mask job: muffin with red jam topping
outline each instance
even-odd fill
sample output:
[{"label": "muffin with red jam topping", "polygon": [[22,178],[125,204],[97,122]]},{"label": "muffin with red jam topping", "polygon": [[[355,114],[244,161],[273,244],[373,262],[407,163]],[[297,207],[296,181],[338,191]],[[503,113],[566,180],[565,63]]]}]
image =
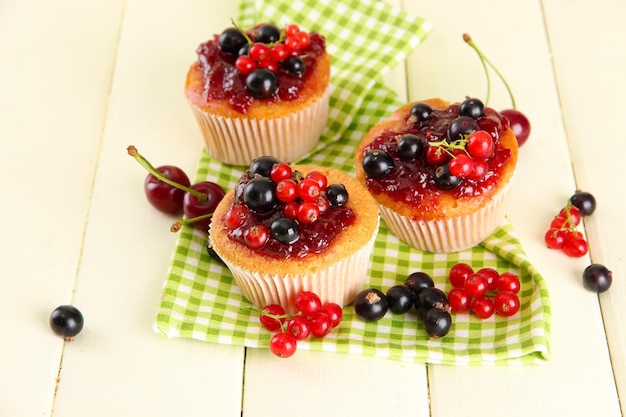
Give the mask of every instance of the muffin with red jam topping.
[{"label": "muffin with red jam topping", "polygon": [[264,155],[273,155],[285,161],[292,161],[304,155],[312,149],[318,141],[326,126],[329,103],[330,57],[326,50],[325,38],[317,32],[307,32],[292,24],[282,28],[268,22],[245,31],[235,27],[228,28],[197,48],[197,61],[192,64],[187,75],[185,93],[203,134],[206,149],[209,154],[225,164],[246,165],[255,158]]},{"label": "muffin with red jam topping", "polygon": [[491,234],[504,219],[507,198],[518,159],[517,141],[509,126],[509,120],[473,97],[462,102],[451,104],[438,98],[408,104],[395,111],[390,118],[375,125],[362,140],[355,155],[355,165],[357,176],[378,202],[383,218],[391,231],[402,241],[421,250],[440,253],[454,252],[475,246]]},{"label": "muffin with red jam topping", "polygon": [[258,308],[271,304],[281,304],[288,312],[295,313],[295,297],[301,291],[312,291],[319,295],[323,302],[333,302],[343,306],[351,303],[366,282],[370,259],[379,223],[378,205],[366,189],[354,178],[340,170],[316,166],[289,165],[273,157],[265,156],[254,160],[240,178],[235,188],[229,191],[215,210],[209,231],[211,246],[229,268],[244,296]]}]

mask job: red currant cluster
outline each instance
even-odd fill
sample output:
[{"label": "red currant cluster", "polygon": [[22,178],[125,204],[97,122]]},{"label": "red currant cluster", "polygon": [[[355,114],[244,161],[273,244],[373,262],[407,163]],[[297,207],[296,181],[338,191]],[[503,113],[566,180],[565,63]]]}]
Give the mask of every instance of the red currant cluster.
[{"label": "red currant cluster", "polygon": [[[272,157],[267,156],[254,159],[248,171],[249,180],[243,188],[241,201],[232,205],[225,215],[225,224],[228,229],[241,236],[241,242],[252,249],[262,249],[271,237],[284,245],[293,243],[299,239],[301,226],[315,222],[332,208],[345,206],[348,199],[347,189],[341,184],[328,184],[327,176],[318,171],[311,171],[306,176],[294,169],[288,164]],[[250,221],[249,214],[254,213],[265,215],[273,211],[279,211],[282,216],[277,216],[269,226],[263,223]]]},{"label": "red currant cluster", "polygon": [[592,214],[596,205],[594,197],[589,193],[578,190],[575,194],[571,196],[566,205],[554,218],[551,223],[549,229],[544,236],[544,240],[549,248],[562,250],[567,256],[576,258],[584,256],[588,251],[588,244],[583,234],[577,228],[581,222],[583,217]]},{"label": "red currant cluster", "polygon": [[276,332],[270,341],[270,349],[273,354],[282,358],[290,357],[295,353],[298,341],[306,340],[309,336],[320,338],[329,334],[331,330],[339,325],[343,316],[342,308],[338,304],[329,302],[322,303],[318,295],[310,291],[303,291],[296,296],[295,305],[298,312],[294,315],[286,314],[285,309],[277,304],[271,304],[264,307],[260,314],[260,322],[269,331]]},{"label": "red currant cluster", "polygon": [[183,224],[192,224],[197,228],[206,231],[210,221],[210,217],[225,194],[224,188],[213,182],[204,181],[191,185],[188,177],[184,171],[176,166],[166,165],[155,168],[141,155],[135,147],[131,145],[127,149],[128,154],[132,157],[149,172],[144,182],[144,188],[146,196],[151,205],[161,212],[168,214],[177,214],[184,213],[185,218],[174,223],[171,230],[176,233]]},{"label": "red currant cluster", "polygon": [[500,273],[496,270],[488,267],[482,268],[475,272],[471,266],[465,263],[458,263],[449,270],[449,280],[453,287],[447,294],[452,311],[459,313],[471,311],[479,318],[486,319],[492,316],[494,312],[502,316],[508,317],[517,313],[520,308],[520,301],[518,296],[521,286],[518,276],[510,272]]},{"label": "red currant cluster", "polygon": [[444,140],[430,142],[426,152],[426,161],[433,165],[441,165],[447,162],[450,174],[459,178],[480,179],[484,177],[488,170],[486,159],[492,156],[494,148],[492,136],[486,131],[482,130],[477,130],[462,138],[451,142]]},{"label": "red currant cluster", "polygon": [[[275,42],[266,43],[261,40],[254,41],[248,37],[248,53],[237,57],[235,65],[238,71],[246,76],[258,68],[264,68],[277,73],[281,64],[290,57],[298,57],[300,51],[306,48],[310,42],[310,36],[308,32],[300,30],[297,24],[289,24],[282,32],[273,25],[263,25],[259,30],[269,31],[268,26],[272,26],[271,30],[279,34],[279,38]],[[288,69],[298,72],[304,69],[303,67],[296,68],[292,67],[293,63],[287,65]],[[276,38],[269,37],[268,41]]]}]

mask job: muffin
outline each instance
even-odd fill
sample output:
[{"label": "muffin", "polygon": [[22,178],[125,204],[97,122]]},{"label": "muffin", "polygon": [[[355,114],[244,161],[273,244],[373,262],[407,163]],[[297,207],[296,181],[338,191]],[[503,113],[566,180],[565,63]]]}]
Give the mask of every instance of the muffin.
[{"label": "muffin", "polygon": [[505,215],[507,199],[518,158],[517,140],[509,126],[509,120],[477,99],[468,98],[462,102],[451,104],[438,98],[410,103],[398,109],[387,119],[375,125],[360,142],[355,155],[355,165],[357,176],[378,202],[382,217],[391,231],[402,241],[420,250],[439,253],[455,252],[475,246],[492,233],[501,223]]},{"label": "muffin", "polygon": [[228,28],[197,48],[197,60],[189,68],[186,80],[185,93],[201,130],[208,154],[226,164],[246,165],[256,157],[271,155],[288,162],[305,155],[316,145],[325,128],[328,117],[330,69],[331,56],[326,51],[325,38],[317,32],[306,32],[291,24],[282,30],[273,24],[265,23],[245,31],[235,27]]},{"label": "muffin", "polygon": [[351,303],[365,283],[379,223],[378,207],[374,199],[356,179],[340,170],[316,166],[288,165],[268,156],[257,158],[242,175],[235,188],[229,191],[215,210],[209,231],[211,247],[227,265],[244,296],[259,309],[270,304],[280,304],[287,312],[295,313],[295,298],[301,291],[313,291],[325,302],[333,302],[343,306]]}]

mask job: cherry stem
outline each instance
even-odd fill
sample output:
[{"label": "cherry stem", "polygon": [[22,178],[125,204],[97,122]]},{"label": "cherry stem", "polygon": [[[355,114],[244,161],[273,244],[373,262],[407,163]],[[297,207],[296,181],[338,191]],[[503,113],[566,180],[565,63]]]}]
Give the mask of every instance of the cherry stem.
[{"label": "cherry stem", "polygon": [[213,213],[209,213],[207,214],[206,214],[191,218],[187,219],[180,219],[173,223],[170,228],[170,231],[174,233],[179,232],[182,227],[193,223],[202,220],[212,217]]},{"label": "cherry stem", "polygon": [[484,104],[488,104],[490,95],[490,79],[489,74],[487,70],[486,65],[487,64],[491,67],[498,76],[503,83],[509,94],[512,104],[513,109],[517,108],[513,93],[509,85],[504,77],[493,63],[487,58],[473,41],[469,35],[465,33],[463,36],[463,40],[476,52],[479,57],[484,68],[487,80],[487,96]]},{"label": "cherry stem", "polygon": [[127,153],[131,156],[142,166],[151,174],[159,180],[167,184],[191,194],[197,198],[201,202],[206,201],[208,197],[207,194],[199,192],[188,187],[182,185],[171,180],[166,177],[159,171],[147,160],[139,153],[135,146],[131,145],[127,148]]}]

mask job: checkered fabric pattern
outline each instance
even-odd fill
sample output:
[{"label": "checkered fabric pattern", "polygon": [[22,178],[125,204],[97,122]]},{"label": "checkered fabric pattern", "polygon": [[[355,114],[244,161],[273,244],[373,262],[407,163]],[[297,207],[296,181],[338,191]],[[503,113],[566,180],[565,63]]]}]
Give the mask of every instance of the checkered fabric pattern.
[{"label": "checkered fabric pattern", "polygon": [[[416,250],[398,241],[382,221],[371,262],[368,286],[383,290],[402,282],[411,272],[424,271],[433,277],[437,287],[445,291],[450,289],[447,279],[448,270],[457,262],[466,262],[476,269],[486,266],[518,273],[522,282],[520,312],[509,318],[494,316],[486,321],[469,314],[455,314],[450,332],[441,339],[429,338],[416,314],[395,315],[390,312],[378,322],[366,323],[356,317],[351,306],[345,306],[343,322],[326,337],[299,342],[298,349],[339,352],[409,361],[458,365],[541,363],[549,358],[550,305],[545,281],[526,257],[511,225],[506,221],[488,239],[470,250],[448,254],[435,254]],[[430,26],[425,20],[399,11],[380,1],[345,0],[341,1],[318,0],[274,1],[243,1],[238,22],[239,27],[248,27],[262,21],[273,21],[281,24],[296,22],[307,31],[316,30],[327,37],[328,48],[333,54],[330,121],[318,147],[297,163],[325,165],[353,172],[352,160],[357,144],[371,126],[389,115],[401,105],[395,93],[380,83],[381,75],[403,60],[428,34]],[[209,256],[206,249],[206,234],[191,227],[180,230],[154,325],[156,331],[168,337],[178,337],[257,348],[266,348],[272,335],[259,324],[259,313],[242,295],[227,268]],[[195,180],[212,180],[227,188],[234,186],[243,169],[222,164],[202,152]]]}]

